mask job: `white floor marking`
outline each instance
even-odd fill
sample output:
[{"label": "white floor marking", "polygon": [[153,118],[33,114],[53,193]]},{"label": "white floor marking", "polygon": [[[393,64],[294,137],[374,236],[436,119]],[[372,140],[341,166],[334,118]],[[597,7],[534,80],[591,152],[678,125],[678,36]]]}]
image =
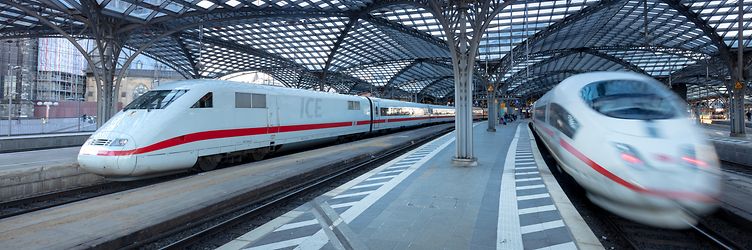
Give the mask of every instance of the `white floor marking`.
[{"label": "white floor marking", "polygon": [[538,184],[536,185],[520,186],[516,187],[516,190],[525,190],[530,189],[543,188],[546,186],[542,184]]},{"label": "white floor marking", "polygon": [[540,248],[537,250],[574,250],[579,249],[575,246],[577,245],[573,242],[566,242],[568,243],[564,243],[556,245]]},{"label": "white floor marking", "polygon": [[540,173],[537,171],[532,171],[528,172],[517,172],[516,171],[515,176],[525,175],[538,174]]},{"label": "white floor marking", "polygon": [[393,176],[385,176],[383,177],[374,177],[366,179],[366,181],[381,180],[393,178]]},{"label": "white floor marking", "polygon": [[500,190],[499,209],[499,213],[497,221],[496,249],[523,249],[522,237],[520,231],[520,226],[516,197],[514,176],[515,166],[514,161],[516,149],[520,134],[520,130],[518,126],[514,137],[509,146],[505,161],[503,170]]},{"label": "white floor marking", "polygon": [[535,177],[531,178],[528,178],[516,179],[516,182],[530,181],[537,180],[541,180],[541,177]]},{"label": "white floor marking", "polygon": [[284,241],[276,242],[268,244],[250,248],[245,248],[245,250],[260,250],[277,249],[295,246],[295,245],[299,245],[301,243],[306,240],[306,237],[300,237],[302,238],[298,238]]},{"label": "white floor marking", "polygon": [[520,230],[521,233],[524,234],[542,231],[549,229],[561,227],[564,227],[565,225],[562,220],[557,220],[555,221],[547,222],[536,224],[521,227]]},{"label": "white floor marking", "polygon": [[334,204],[330,205],[333,209],[345,207],[349,207],[353,205],[359,201],[355,201],[353,202],[338,204]]},{"label": "white floor marking", "polygon": [[519,201],[535,199],[542,198],[550,197],[551,196],[547,193],[543,193],[541,194],[528,195],[522,196],[518,196],[517,199]]},{"label": "white floor marking", "polygon": [[354,193],[346,194],[341,194],[334,197],[335,199],[340,198],[344,198],[358,196],[370,194],[373,191],[365,191],[363,192]]},{"label": "white floor marking", "polygon": [[377,186],[383,185],[385,183],[373,183],[375,184],[370,184],[354,186],[353,185],[352,189],[356,189],[361,188]]},{"label": "white floor marking", "polygon": [[[536,166],[528,167],[516,167],[517,170],[534,169],[538,169],[537,164]],[[530,165],[534,165],[536,164],[532,164]]]},{"label": "white floor marking", "polygon": [[583,249],[604,249],[598,238],[593,232],[571,203],[548,168],[540,153],[531,130],[527,129],[533,153],[537,162],[539,162],[541,175],[550,195],[556,207],[567,227],[576,245]]},{"label": "white floor marking", "polygon": [[554,205],[544,205],[546,206],[533,207],[529,208],[519,209],[519,215],[548,211],[552,211],[557,210],[556,206]]},{"label": "white floor marking", "polygon": [[275,231],[281,231],[296,228],[312,225],[316,225],[319,224],[317,220],[315,219],[311,220],[309,220],[298,222],[286,224],[274,230]]},{"label": "white floor marking", "polygon": [[378,174],[384,174],[399,173],[405,170],[390,170],[388,171],[383,171]]},{"label": "white floor marking", "polygon": [[389,167],[384,170],[398,169],[403,168],[407,168],[411,165],[409,163],[408,165],[404,165]]}]

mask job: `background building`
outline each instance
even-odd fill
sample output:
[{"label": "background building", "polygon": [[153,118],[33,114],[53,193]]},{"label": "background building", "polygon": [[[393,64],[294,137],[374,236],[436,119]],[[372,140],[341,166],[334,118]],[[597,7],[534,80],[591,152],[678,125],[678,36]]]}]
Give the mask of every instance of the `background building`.
[{"label": "background building", "polygon": [[[120,106],[121,107],[128,104],[134,99],[147,91],[152,89],[162,84],[178,80],[186,79],[183,76],[176,72],[171,70],[166,70],[164,66],[157,66],[153,69],[129,69],[125,76],[121,82],[120,92],[118,101]],[[97,100],[96,83],[92,74],[89,70],[86,75],[86,87],[87,91],[85,100],[88,102],[96,102]],[[140,68],[138,61],[135,66]]]},{"label": "background building", "polygon": [[[85,81],[85,71],[87,63],[81,54],[68,40],[61,38],[43,38],[38,41],[39,46],[38,53],[38,67],[35,99],[41,101],[83,101],[86,90]],[[91,49],[92,46],[90,40],[83,40],[78,43],[84,48]]]},{"label": "background building", "polygon": [[33,115],[33,110],[31,102],[34,98],[36,84],[37,58],[37,39],[24,38],[26,39],[12,39],[0,40],[0,98],[0,116],[5,116],[9,115],[8,106],[9,99],[14,106],[10,113],[12,117],[29,117]]}]

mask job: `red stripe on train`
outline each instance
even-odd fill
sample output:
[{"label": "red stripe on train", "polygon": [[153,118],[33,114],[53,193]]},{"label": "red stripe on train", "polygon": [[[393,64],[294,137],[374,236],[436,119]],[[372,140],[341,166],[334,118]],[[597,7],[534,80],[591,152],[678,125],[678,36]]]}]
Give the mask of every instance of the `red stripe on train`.
[{"label": "red stripe on train", "polygon": [[649,189],[633,184],[619,177],[593,161],[579,151],[570,144],[560,138],[559,144],[573,155],[599,173],[603,175],[612,181],[617,183],[633,191],[654,196],[675,199],[688,199],[697,201],[708,202],[716,200],[711,196],[699,193],[683,192],[669,191]]},{"label": "red stripe on train", "polygon": [[[152,144],[148,146],[131,150],[99,151],[96,155],[103,156],[121,156],[126,155],[141,154],[155,151],[188,143],[205,140],[226,138],[244,136],[260,135],[264,134],[290,132],[311,130],[343,127],[352,126],[352,122],[337,122],[335,123],[307,124],[297,125],[291,125],[272,127],[251,128],[220,130],[206,131],[188,134],[172,138]],[[389,122],[395,122],[411,120],[427,119],[432,117],[421,117],[417,118],[401,118],[389,120]],[[355,125],[371,124],[369,119],[364,121],[357,121]],[[373,123],[384,123],[388,120],[373,120]]]},{"label": "red stripe on train", "polygon": [[248,128],[206,131],[188,134],[176,137],[152,144],[148,146],[131,150],[99,151],[96,155],[103,156],[119,156],[126,155],[141,154],[163,149],[197,141],[235,137],[244,136],[260,135],[264,134],[280,132],[287,132],[311,130],[352,126],[352,122],[338,122],[334,123],[310,124],[280,126],[276,127]]}]

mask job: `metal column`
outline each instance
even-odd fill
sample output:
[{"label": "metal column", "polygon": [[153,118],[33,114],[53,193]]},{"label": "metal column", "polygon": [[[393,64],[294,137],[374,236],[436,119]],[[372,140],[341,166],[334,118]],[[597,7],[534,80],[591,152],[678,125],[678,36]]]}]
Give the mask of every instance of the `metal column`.
[{"label": "metal column", "polygon": [[487,131],[491,132],[495,132],[496,131],[495,126],[495,114],[494,112],[496,104],[495,103],[494,92],[493,85],[489,84],[488,87],[487,98],[488,118],[488,122],[487,120],[488,126]]},{"label": "metal column", "polygon": [[[730,136],[735,137],[745,137],[745,123],[744,100],[744,96],[746,85],[743,78],[744,68],[743,53],[744,49],[743,32],[743,0],[738,0],[738,39],[737,54],[736,73],[734,78],[736,81],[732,83],[731,103],[730,116]],[[732,71],[730,75],[735,75]]]},{"label": "metal column", "polygon": [[477,165],[476,159],[473,154],[472,117],[473,72],[474,54],[468,46],[468,39],[466,34],[467,14],[467,8],[460,11],[458,22],[460,25],[458,41],[459,46],[456,57],[457,61],[455,64],[457,68],[455,71],[455,104],[456,114],[455,118],[456,148],[456,154],[452,161],[457,165],[468,166]]}]

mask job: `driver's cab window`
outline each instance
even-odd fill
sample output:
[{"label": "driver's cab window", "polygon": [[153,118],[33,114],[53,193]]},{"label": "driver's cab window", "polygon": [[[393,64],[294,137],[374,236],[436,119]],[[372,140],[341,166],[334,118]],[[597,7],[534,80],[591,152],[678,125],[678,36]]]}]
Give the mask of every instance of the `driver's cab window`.
[{"label": "driver's cab window", "polygon": [[191,108],[212,108],[213,106],[213,97],[212,92],[210,92],[206,94],[195,103]]}]

